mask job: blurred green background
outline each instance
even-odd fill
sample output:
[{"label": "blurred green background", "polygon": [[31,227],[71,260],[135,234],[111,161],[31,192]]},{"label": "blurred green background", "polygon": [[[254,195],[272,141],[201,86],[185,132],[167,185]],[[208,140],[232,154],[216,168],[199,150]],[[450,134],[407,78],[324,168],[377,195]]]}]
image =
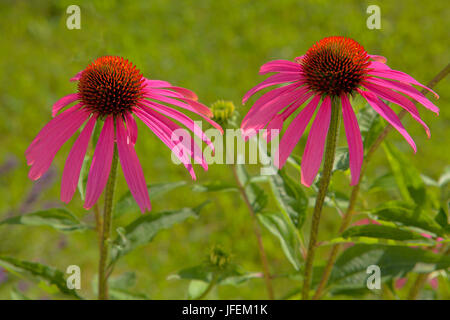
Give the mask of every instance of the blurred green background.
[{"label": "blurred green background", "polygon": [[[289,0],[263,1],[198,0],[192,1],[145,0],[139,1],[35,1],[1,0],[0,8],[0,219],[44,208],[62,206],[59,197],[61,172],[73,139],[60,150],[47,177],[35,184],[28,179],[24,151],[43,125],[51,119],[51,106],[59,98],[76,90],[76,84],[69,82],[70,78],[96,58],[105,55],[118,55],[128,58],[149,78],[166,80],[176,85],[194,90],[204,104],[210,104],[219,99],[233,100],[242,116],[251,104],[241,106],[240,101],[245,92],[264,78],[258,75],[259,66],[272,59],[291,59],[304,53],[314,42],[331,35],[349,36],[360,42],[369,53],[387,56],[389,67],[408,73],[425,84],[449,63],[450,7],[446,0],[420,1],[293,1]],[[167,276],[185,267],[196,265],[203,259],[212,245],[220,244],[233,255],[233,260],[249,271],[261,271],[256,243],[248,212],[237,194],[194,194],[187,185],[152,203],[154,212],[198,204],[207,198],[213,200],[197,220],[190,220],[158,235],[152,243],[128,255],[119,262],[114,275],[135,270],[138,280],[135,290],[146,293],[153,299],[185,299],[188,282],[167,280]],[[97,271],[97,240],[95,232],[63,235],[51,229],[14,226],[0,226],[0,254],[47,264],[64,271],[71,264],[80,265],[82,272],[82,295],[93,298],[91,282]],[[408,116],[403,122],[419,146],[416,156],[396,132],[389,137],[424,174],[436,178],[450,162],[448,147],[450,143],[450,83],[448,77],[438,85],[440,117],[420,107],[424,119],[433,133],[429,141],[422,128]],[[183,167],[174,165],[170,160],[170,151],[140,122],[137,149],[148,183],[189,181],[190,177]],[[258,299],[266,297],[263,280],[255,279],[242,286],[222,286],[210,295],[214,298]],[[276,239],[263,229],[264,242],[273,274],[281,274],[292,270]],[[47,293],[24,281],[12,277],[0,283],[0,298],[9,299],[11,288],[18,285],[20,290],[32,298],[45,298]],[[212,165],[206,174],[197,165],[198,183],[216,180],[233,182],[230,169],[224,165]],[[326,209],[319,238],[327,239],[336,234],[340,219],[334,210]],[[381,7],[382,30],[369,30],[366,26],[366,7],[375,3]],[[68,30],[66,26],[66,7],[75,3],[81,7],[81,30]],[[80,197],[78,193],[68,207],[86,222],[93,222],[93,213],[83,211]],[[371,176],[379,176],[388,170],[385,157],[381,149],[370,169]],[[281,297],[299,284],[294,281],[281,279],[274,281],[276,297]],[[125,178],[119,173],[119,195],[126,190]],[[124,224],[140,215],[136,213],[120,220]],[[384,198],[373,194],[367,201],[374,203]],[[347,177],[341,174],[342,186],[348,186]],[[296,153],[301,154],[304,138]]]}]

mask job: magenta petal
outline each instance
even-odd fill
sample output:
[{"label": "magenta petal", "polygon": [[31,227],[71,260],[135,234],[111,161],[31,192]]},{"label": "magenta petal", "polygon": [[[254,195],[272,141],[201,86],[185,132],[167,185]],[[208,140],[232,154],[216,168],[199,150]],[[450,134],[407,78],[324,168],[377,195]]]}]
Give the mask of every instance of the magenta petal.
[{"label": "magenta petal", "polygon": [[389,80],[370,77],[365,80],[371,83],[378,84],[382,86],[387,88],[396,90],[412,98],[421,104],[428,109],[439,115],[439,108],[436,106],[429,100],[419,91],[411,85],[400,82]]},{"label": "magenta petal", "polygon": [[298,115],[294,119],[287,129],[282,138],[280,142],[279,151],[279,163],[275,162],[275,166],[281,169],[285,164],[289,156],[300,139],[303,134],[315,111],[320,101],[321,97],[320,95],[316,95]]},{"label": "magenta petal", "polygon": [[259,73],[263,74],[271,72],[279,72],[283,71],[292,72],[297,72],[301,70],[301,65],[298,64],[287,60],[274,60],[268,62],[261,66]]},{"label": "magenta petal", "polygon": [[[242,121],[241,128],[245,139],[249,138],[261,129],[265,127],[268,123],[277,113],[296,101],[301,101],[301,103],[305,102],[311,95],[304,86],[297,89],[288,89],[287,91],[276,91],[281,88],[275,89],[270,92],[275,91],[279,94],[270,95],[271,99],[270,99],[264,95],[254,104]],[[299,84],[293,84],[297,86]],[[278,93],[282,92],[282,94]]]},{"label": "magenta petal", "polygon": [[60,99],[53,105],[52,110],[52,116],[54,117],[61,109],[79,99],[79,97],[78,93],[73,93],[68,95],[67,95]]},{"label": "magenta petal", "polygon": [[281,74],[276,74],[269,77],[265,80],[248,91],[243,98],[242,101],[243,104],[254,94],[259,91],[265,88],[273,85],[302,80],[304,78],[297,73],[293,73],[287,74],[283,73]]},{"label": "magenta petal", "polygon": [[81,78],[82,74],[84,70],[81,70],[81,71],[77,73],[77,74],[70,79],[70,81],[79,81]]},{"label": "magenta petal", "polygon": [[368,74],[376,76],[395,80],[399,81],[413,84],[421,87],[429,91],[434,94],[436,98],[440,98],[439,97],[436,92],[420,83],[412,77],[405,73],[396,70],[392,70],[380,69],[379,68],[372,70],[368,71]]},{"label": "magenta petal", "polygon": [[168,82],[160,80],[153,80],[145,79],[144,77],[144,84],[149,87],[155,87],[153,88],[162,87],[168,87],[173,86]]},{"label": "magenta petal", "polygon": [[308,187],[312,184],[320,168],[323,156],[325,143],[329,127],[331,115],[331,99],[327,96],[323,101],[312,125],[304,151],[301,164],[301,183]]},{"label": "magenta petal", "polygon": [[384,56],[374,55],[369,55],[369,57],[375,61],[383,63],[386,63],[387,61],[387,60]]},{"label": "magenta petal", "polygon": [[359,127],[356,117],[349,100],[346,95],[342,95],[341,98],[343,116],[343,120],[345,128],[346,137],[348,142],[349,150],[349,164],[352,177],[351,181],[351,185],[355,185],[358,183],[364,155],[363,144]]},{"label": "magenta petal", "polygon": [[41,131],[29,147],[25,153],[26,154],[27,164],[31,165],[29,173],[29,178],[35,180],[41,177],[49,168],[56,154],[63,144],[76,132],[89,116],[89,113],[84,110],[80,110],[73,107],[66,112],[51,120]]},{"label": "magenta petal", "polygon": [[176,144],[172,139],[173,130],[164,123],[154,117],[150,112],[146,112],[140,109],[135,108],[134,112],[150,129],[154,133],[176,156],[187,169],[191,175],[192,179],[196,180],[196,176],[192,165],[187,152],[185,152],[185,148],[183,148],[183,144],[181,143]]},{"label": "magenta petal", "polygon": [[131,193],[138,204],[143,214],[147,210],[151,210],[151,206],[147,187],[142,168],[134,148],[134,144],[129,142],[128,136],[130,135],[125,128],[121,120],[116,121],[116,131],[118,153],[123,172]]},{"label": "magenta petal", "polygon": [[179,111],[158,103],[144,100],[141,102],[161,113],[174,119],[178,121],[184,125],[203,141],[214,150],[214,146],[210,140],[198,125],[190,118],[184,114]]},{"label": "magenta petal", "polygon": [[378,113],[396,129],[407,141],[411,146],[415,153],[417,150],[415,143],[402,124],[400,120],[394,111],[393,111],[373,93],[369,91],[364,91],[357,89],[359,93],[363,96],[372,107]]},{"label": "magenta petal", "polygon": [[137,125],[132,113],[126,113],[125,118],[125,124],[126,122],[128,136],[133,145],[136,143],[137,139],[138,130],[137,129]]},{"label": "magenta petal", "polygon": [[412,102],[401,94],[384,87],[375,84],[364,82],[362,85],[366,88],[380,97],[386,100],[396,104],[400,106],[410,113],[413,118],[423,126],[429,138],[430,136],[430,130],[427,125],[423,122],[417,109],[413,102]]},{"label": "magenta petal", "polygon": [[93,129],[97,120],[96,117],[91,117],[75,142],[67,158],[62,176],[61,191],[61,201],[66,202],[66,203],[70,202],[76,190],[79,179],[80,172],[89,143]]},{"label": "magenta petal", "polygon": [[105,119],[104,125],[99,137],[90,168],[86,189],[86,197],[84,205],[84,208],[89,209],[95,204],[103,191],[107,183],[109,177],[111,166],[114,149],[114,120],[113,116],[110,116]]}]

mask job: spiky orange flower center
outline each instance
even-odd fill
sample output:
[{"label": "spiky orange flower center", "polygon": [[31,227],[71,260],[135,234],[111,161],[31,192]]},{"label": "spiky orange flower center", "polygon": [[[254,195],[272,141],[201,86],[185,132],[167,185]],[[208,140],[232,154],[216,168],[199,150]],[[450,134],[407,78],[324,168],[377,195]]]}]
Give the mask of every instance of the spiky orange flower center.
[{"label": "spiky orange flower center", "polygon": [[349,38],[338,36],[324,38],[313,45],[299,62],[303,67],[303,74],[310,89],[319,93],[330,96],[336,96],[342,93],[350,93],[358,87],[364,78],[369,62],[369,56],[363,47],[357,42]]},{"label": "spiky orange flower center", "polygon": [[141,72],[130,62],[122,57],[106,56],[97,59],[88,66],[82,73],[78,86],[78,91],[82,102],[88,109],[102,117],[110,115],[117,116],[129,112],[142,96],[142,82],[144,81]]}]

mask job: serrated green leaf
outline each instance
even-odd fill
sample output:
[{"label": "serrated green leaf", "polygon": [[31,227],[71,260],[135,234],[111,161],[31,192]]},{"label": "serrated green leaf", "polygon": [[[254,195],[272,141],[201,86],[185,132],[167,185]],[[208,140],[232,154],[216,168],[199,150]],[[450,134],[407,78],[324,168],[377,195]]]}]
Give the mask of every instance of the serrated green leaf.
[{"label": "serrated green leaf", "polygon": [[87,229],[87,226],[80,222],[75,215],[65,209],[59,208],[54,208],[52,209],[44,210],[31,213],[14,217],[8,218],[0,222],[0,225],[5,224],[11,224],[33,226],[48,226],[53,228],[59,231],[69,232],[73,231],[77,231]]},{"label": "serrated green leaf", "polygon": [[[130,191],[128,191],[122,195],[115,205],[114,210],[114,216],[118,217],[124,214],[133,213],[137,212],[140,210]],[[148,190],[150,199],[154,200],[168,192],[180,187],[186,185],[186,181],[179,181],[177,182],[163,183],[148,185]]]},{"label": "serrated green leaf", "polygon": [[345,238],[354,237],[365,237],[386,239],[399,240],[422,240],[427,239],[419,234],[412,231],[389,226],[372,224],[367,225],[353,226],[346,230],[341,236]]},{"label": "serrated green leaf", "polygon": [[80,300],[80,296],[76,292],[76,291],[68,288],[66,281],[64,277],[64,273],[52,267],[48,266],[38,263],[26,261],[19,260],[11,257],[0,257],[0,266],[16,276],[22,277],[30,280],[39,282],[44,280],[46,284],[58,289],[62,293],[71,296]]},{"label": "serrated green leaf", "polygon": [[400,192],[404,200],[407,201],[414,202],[419,205],[423,205],[426,200],[426,190],[425,185],[420,175],[420,173],[403,154],[394,147],[388,143],[384,141],[384,149]]},{"label": "serrated green leaf", "polygon": [[439,224],[434,221],[426,212],[419,207],[411,204],[399,201],[389,201],[370,211],[370,213],[382,220],[395,222],[405,226],[416,227],[426,231],[429,231],[437,235],[442,235],[444,231]]},{"label": "serrated green leaf", "polygon": [[296,270],[299,270],[303,259],[301,255],[301,245],[297,229],[295,227],[287,216],[282,213],[274,212],[276,213],[270,212],[272,213],[261,213],[257,215],[260,222],[275,236],[279,239],[282,248],[284,253]]},{"label": "serrated green leaf", "polygon": [[284,170],[280,170],[278,174],[270,176],[270,183],[277,202],[278,206],[284,213],[288,215],[296,227],[299,228],[303,225],[308,207],[308,199],[301,186],[288,176]]},{"label": "serrated green leaf", "polygon": [[450,267],[450,257],[433,253],[427,250],[423,250],[419,248],[414,248],[399,246],[369,245],[357,244],[344,251],[337,260],[333,268],[329,283],[334,286],[333,290],[347,288],[365,288],[368,275],[367,268],[372,265],[378,266],[380,269],[382,281],[386,281],[394,278],[403,277],[409,272],[428,273],[433,271],[446,269]]},{"label": "serrated green leaf", "polygon": [[338,170],[341,171],[345,171],[349,169],[349,155],[348,148],[346,147],[338,147],[336,150],[335,157],[332,170],[333,172]]},{"label": "serrated green leaf", "polygon": [[261,212],[265,207],[268,201],[267,196],[263,189],[256,184],[251,182],[249,174],[246,170],[244,165],[236,165],[236,171],[239,182],[243,187],[245,193],[247,197],[254,212],[257,213]]},{"label": "serrated green leaf", "polygon": [[151,242],[158,232],[169,228],[176,224],[181,222],[189,218],[196,218],[201,210],[209,201],[208,201],[195,208],[185,208],[178,210],[164,212],[157,214],[150,214],[139,217],[120,231],[118,236],[113,242],[111,250],[111,264],[113,263],[122,256],[128,253],[137,247]]},{"label": "serrated green leaf", "polygon": [[238,189],[235,185],[228,183],[224,183],[220,181],[211,181],[213,182],[209,182],[202,184],[194,184],[192,188],[193,192],[223,192],[238,191]]}]

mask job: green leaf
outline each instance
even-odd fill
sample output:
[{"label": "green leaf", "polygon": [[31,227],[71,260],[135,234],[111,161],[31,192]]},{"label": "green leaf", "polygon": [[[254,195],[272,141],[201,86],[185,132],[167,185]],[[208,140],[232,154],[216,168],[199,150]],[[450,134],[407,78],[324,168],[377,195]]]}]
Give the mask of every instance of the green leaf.
[{"label": "green leaf", "polygon": [[440,177],[438,183],[441,188],[445,186],[446,184],[450,182],[450,166],[446,166],[444,170],[444,172]]},{"label": "green leaf", "polygon": [[396,184],[394,176],[390,173],[386,174],[376,178],[373,182],[368,188],[368,191],[373,192],[389,192],[396,188],[395,185]]},{"label": "green leaf", "polygon": [[235,185],[228,183],[224,183],[220,181],[211,181],[213,182],[209,182],[202,184],[194,184],[192,188],[193,192],[223,192],[238,191],[238,189]]},{"label": "green leaf", "polygon": [[437,235],[442,235],[444,231],[439,224],[434,221],[424,210],[419,207],[400,201],[389,201],[369,212],[382,220],[395,222],[405,226],[416,227],[426,231],[429,231]]},{"label": "green leaf", "polygon": [[358,112],[358,122],[360,129],[361,135],[363,140],[364,150],[367,151],[381,132],[383,128],[383,125],[381,121],[380,117],[376,111],[367,104],[366,107],[362,109]]},{"label": "green leaf", "polygon": [[337,170],[341,171],[345,171],[349,169],[349,155],[348,148],[346,147],[338,147],[335,154],[335,158],[332,171],[337,171]]},{"label": "green leaf", "polygon": [[44,281],[53,288],[58,289],[58,291],[64,294],[80,299],[76,291],[68,288],[66,281],[64,277],[64,273],[52,267],[37,263],[26,261],[19,260],[11,257],[0,257],[0,266],[4,268],[11,273],[19,277],[25,278],[34,281]]},{"label": "green leaf", "polygon": [[441,207],[438,212],[434,220],[444,229],[447,229],[449,226],[447,213],[446,213],[444,208],[442,207]]},{"label": "green leaf", "polygon": [[303,259],[300,252],[301,246],[299,235],[297,230],[288,217],[282,213],[274,212],[276,213],[261,213],[257,215],[260,222],[275,236],[279,239],[282,248],[284,253],[296,270],[299,270]]},{"label": "green leaf", "polygon": [[4,220],[0,222],[0,225],[5,224],[14,224],[32,226],[49,226],[57,230],[66,232],[82,230],[87,229],[87,226],[81,223],[77,218],[77,217],[70,212],[64,209],[60,208],[55,208],[46,210],[39,211],[23,215],[12,217]]},{"label": "green leaf", "polygon": [[239,285],[251,279],[257,278],[261,278],[262,274],[258,272],[247,272],[243,271],[240,267],[234,264],[230,265],[229,267],[222,270],[218,270],[205,263],[193,267],[189,267],[181,270],[178,273],[170,275],[167,279],[170,280],[190,280],[201,281],[205,283],[209,283],[214,280],[214,275],[216,275],[216,280],[218,285]]},{"label": "green leaf", "polygon": [[[116,218],[124,214],[133,213],[137,212],[140,210],[130,191],[128,191],[124,194],[123,194],[116,204],[114,210],[114,214]],[[164,194],[182,186],[186,185],[186,181],[180,181],[176,182],[164,183],[148,185],[148,190],[150,199],[153,200]]]},{"label": "green leaf", "polygon": [[13,288],[10,293],[11,299],[12,300],[32,300],[26,296],[17,289],[18,288]]},{"label": "green leaf", "polygon": [[[450,267],[450,257],[433,253],[427,250],[400,246],[370,245],[357,244],[344,251],[337,260],[333,268],[329,283],[334,286],[333,290],[347,288],[365,288],[368,276],[367,269],[370,265],[375,265],[379,267],[381,272],[381,280],[386,281],[395,278],[403,277],[409,272],[426,273],[446,269]],[[368,288],[366,292],[371,292]]]},{"label": "green leaf", "polygon": [[426,200],[426,190],[425,185],[420,175],[420,173],[403,154],[394,147],[388,143],[384,141],[384,149],[389,162],[398,187],[404,200],[414,202],[419,205],[423,205]]},{"label": "green leaf", "polygon": [[262,188],[257,185],[258,184],[250,182],[250,176],[246,170],[244,165],[236,165],[236,169],[237,175],[239,182],[243,187],[246,195],[254,212],[257,213],[261,212],[265,207],[268,201],[267,196]]},{"label": "green leaf", "polygon": [[412,231],[389,226],[372,224],[367,225],[353,226],[346,230],[341,236],[345,238],[354,237],[365,237],[385,239],[400,240],[420,240],[422,241],[426,239],[419,234]]},{"label": "green leaf", "polygon": [[143,215],[135,220],[124,228],[118,229],[119,235],[114,241],[111,250],[111,264],[113,263],[122,256],[128,253],[137,247],[151,242],[158,232],[165,229],[168,229],[174,225],[183,221],[191,217],[196,219],[201,209],[210,201],[208,201],[195,208],[185,208],[178,210],[164,212],[156,214]]},{"label": "green leaf", "polygon": [[278,206],[284,213],[288,215],[296,227],[299,228],[303,225],[305,218],[308,205],[308,199],[302,188],[301,188],[299,183],[296,182],[286,174],[285,170],[280,170],[278,174],[270,176],[270,183],[277,202]]},{"label": "green leaf", "polygon": [[86,155],[83,160],[82,166],[80,172],[80,174],[77,186],[79,192],[82,200],[84,201],[85,197],[85,191],[84,186],[86,185],[89,171],[89,163],[90,157],[87,155]]},{"label": "green leaf", "polygon": [[193,300],[200,298],[210,286],[210,283],[198,280],[191,280],[189,284],[188,291],[188,299]]}]

